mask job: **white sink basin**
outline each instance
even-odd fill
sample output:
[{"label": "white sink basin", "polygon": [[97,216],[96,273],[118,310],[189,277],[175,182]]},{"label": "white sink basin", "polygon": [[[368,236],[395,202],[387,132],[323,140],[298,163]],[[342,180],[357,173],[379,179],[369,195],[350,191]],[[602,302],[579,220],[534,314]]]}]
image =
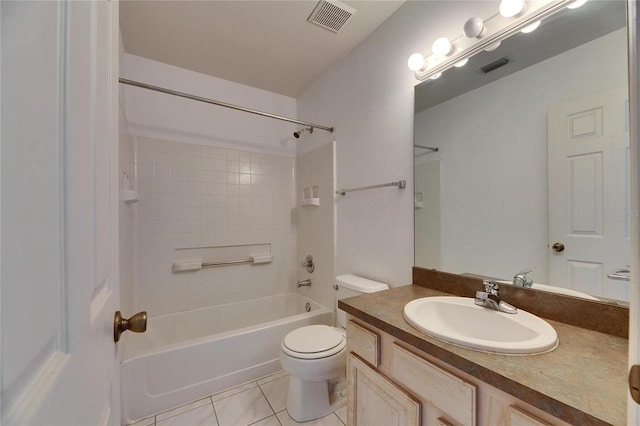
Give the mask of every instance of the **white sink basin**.
[{"label": "white sink basin", "polygon": [[552,350],[557,346],[558,340],[556,331],[546,321],[520,309],[514,315],[475,305],[474,299],[469,298],[444,296],[442,297],[429,297],[414,300],[405,305],[404,316],[409,324],[423,332],[444,341],[477,350],[506,354],[535,354]]}]

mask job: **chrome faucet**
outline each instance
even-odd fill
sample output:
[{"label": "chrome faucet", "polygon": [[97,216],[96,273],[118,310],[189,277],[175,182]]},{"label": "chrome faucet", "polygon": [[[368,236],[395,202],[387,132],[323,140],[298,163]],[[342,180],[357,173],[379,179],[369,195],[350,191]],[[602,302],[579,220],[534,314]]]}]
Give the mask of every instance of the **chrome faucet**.
[{"label": "chrome faucet", "polygon": [[498,285],[496,282],[489,280],[482,280],[486,291],[476,291],[475,304],[481,306],[494,310],[506,313],[513,314],[517,313],[517,308],[501,300],[498,295]]},{"label": "chrome faucet", "polygon": [[533,280],[528,278],[527,275],[528,274],[532,272],[532,269],[528,268],[527,268],[523,270],[514,275],[513,280],[513,285],[522,287],[531,288],[533,284]]},{"label": "chrome faucet", "polygon": [[298,288],[304,286],[311,286],[311,279],[305,279],[307,280],[302,280],[297,282],[297,286]]}]

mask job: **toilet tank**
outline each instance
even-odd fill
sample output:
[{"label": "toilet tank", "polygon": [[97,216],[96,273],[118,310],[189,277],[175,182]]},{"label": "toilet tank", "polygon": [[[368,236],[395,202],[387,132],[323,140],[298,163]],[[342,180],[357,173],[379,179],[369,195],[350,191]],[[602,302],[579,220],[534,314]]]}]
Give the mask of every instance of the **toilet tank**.
[{"label": "toilet tank", "polygon": [[350,274],[336,276],[336,283],[337,287],[336,298],[337,326],[344,328],[346,327],[346,313],[338,308],[338,300],[367,293],[371,293],[389,289],[387,284]]}]

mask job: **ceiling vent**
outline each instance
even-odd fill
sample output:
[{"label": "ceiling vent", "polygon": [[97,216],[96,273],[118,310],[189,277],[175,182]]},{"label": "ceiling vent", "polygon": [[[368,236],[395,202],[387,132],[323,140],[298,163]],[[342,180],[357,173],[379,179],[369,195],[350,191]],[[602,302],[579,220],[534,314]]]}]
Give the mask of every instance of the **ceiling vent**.
[{"label": "ceiling vent", "polygon": [[320,26],[333,32],[338,33],[349,20],[355,14],[356,10],[342,3],[332,0],[320,0],[311,14],[308,18],[307,21]]},{"label": "ceiling vent", "polygon": [[508,57],[504,57],[484,66],[479,70],[485,74],[486,74],[497,69],[506,65],[511,61]]}]

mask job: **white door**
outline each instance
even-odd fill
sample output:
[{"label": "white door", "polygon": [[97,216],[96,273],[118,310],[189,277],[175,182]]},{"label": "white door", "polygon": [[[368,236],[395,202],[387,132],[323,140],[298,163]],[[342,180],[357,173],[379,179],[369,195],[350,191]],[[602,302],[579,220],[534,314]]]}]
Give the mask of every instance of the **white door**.
[{"label": "white door", "polygon": [[117,348],[113,340],[113,317],[118,303],[117,244],[117,134],[118,2],[22,2],[1,1],[0,6],[1,28],[1,209],[1,350],[2,424],[21,424],[107,425],[120,423]]},{"label": "white door", "polygon": [[630,159],[628,126],[626,112],[628,93],[626,86],[597,93],[551,106],[548,113],[549,223],[549,283],[608,298],[629,300],[629,282],[607,278],[609,274],[630,264],[630,217],[632,213],[630,206],[629,169]]}]

